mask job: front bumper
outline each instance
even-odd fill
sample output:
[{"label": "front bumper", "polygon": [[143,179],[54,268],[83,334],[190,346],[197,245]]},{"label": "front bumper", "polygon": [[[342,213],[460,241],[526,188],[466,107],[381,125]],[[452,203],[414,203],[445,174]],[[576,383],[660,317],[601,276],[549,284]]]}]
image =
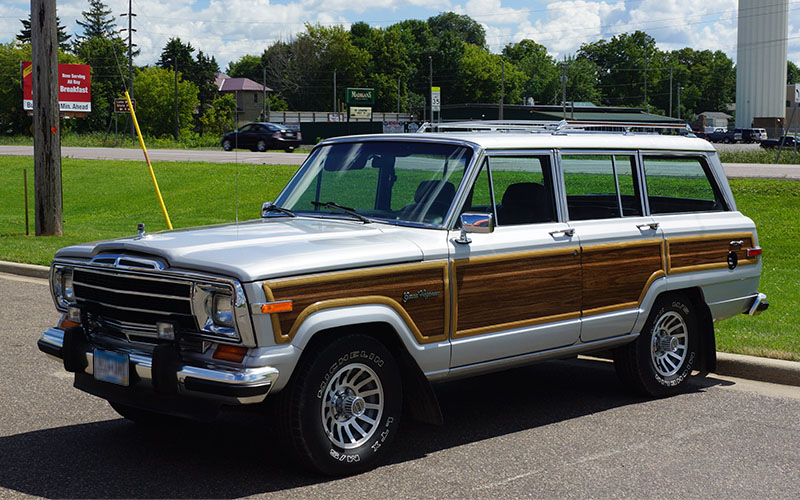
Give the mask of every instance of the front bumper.
[{"label": "front bumper", "polygon": [[[151,393],[160,396],[178,395],[185,398],[205,400],[210,403],[239,405],[259,403],[265,399],[279,376],[279,370],[271,366],[249,367],[235,369],[219,366],[197,366],[186,360],[181,360],[177,355],[168,362],[158,361],[154,362],[155,355],[134,351],[128,352],[130,362],[130,386],[122,387],[114,393],[125,392]],[[81,374],[93,375],[94,358],[93,347],[84,341],[75,341],[69,338],[72,333],[58,328],[50,328],[43,333],[37,344],[40,351],[54,358],[63,361],[67,370]],[[101,386],[114,386],[106,382],[96,382]]]}]

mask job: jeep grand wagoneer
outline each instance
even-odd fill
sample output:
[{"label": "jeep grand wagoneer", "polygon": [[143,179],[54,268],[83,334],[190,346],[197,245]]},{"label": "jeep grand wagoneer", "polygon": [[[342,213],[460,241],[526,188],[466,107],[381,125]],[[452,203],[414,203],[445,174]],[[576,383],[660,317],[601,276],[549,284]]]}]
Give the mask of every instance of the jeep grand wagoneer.
[{"label": "jeep grand wagoneer", "polygon": [[753,222],[738,211],[715,150],[708,142],[688,136],[638,132],[634,123],[621,132],[596,132],[596,124],[553,124],[469,124],[446,132],[345,137],[321,142],[275,200],[264,204],[259,221],[156,233],[65,248],[56,253],[50,280],[56,308],[64,313],[60,323],[42,334],[38,347],[74,373],[77,388],[105,399],[123,416],[139,422],[158,421],[162,416],[211,417],[222,405],[254,405],[273,398],[277,412],[276,422],[300,461],[323,473],[346,475],[375,465],[389,450],[403,415],[434,423],[442,420],[431,384],[548,359],[612,349],[618,374],[635,392],[662,397],[680,390],[693,370],[712,370],[716,361],[713,322],[741,313],[755,314],[767,306],[758,288],[762,254]]}]

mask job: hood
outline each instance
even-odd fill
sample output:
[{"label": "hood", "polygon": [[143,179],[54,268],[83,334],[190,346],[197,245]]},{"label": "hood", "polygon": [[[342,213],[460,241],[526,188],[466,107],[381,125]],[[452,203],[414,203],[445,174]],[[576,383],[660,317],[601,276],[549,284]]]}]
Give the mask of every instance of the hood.
[{"label": "hood", "polygon": [[421,249],[409,240],[398,237],[397,231],[386,233],[380,224],[366,224],[348,220],[275,217],[243,223],[177,230],[69,247],[59,250],[55,257],[91,258],[101,253],[129,253],[148,254],[165,259],[170,268],[179,268],[232,277],[244,282],[286,276],[361,267],[420,261],[424,257]]}]

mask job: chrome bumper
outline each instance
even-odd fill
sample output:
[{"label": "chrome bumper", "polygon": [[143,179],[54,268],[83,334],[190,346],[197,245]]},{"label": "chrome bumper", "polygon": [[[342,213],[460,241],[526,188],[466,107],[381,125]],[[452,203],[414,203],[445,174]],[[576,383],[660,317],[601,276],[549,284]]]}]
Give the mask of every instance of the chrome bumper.
[{"label": "chrome bumper", "polygon": [[[177,383],[177,392],[182,396],[209,400],[222,404],[250,404],[262,402],[267,396],[279,375],[278,369],[270,366],[256,367],[233,370],[220,367],[208,367],[194,366],[180,363],[174,370],[174,376]],[[154,373],[152,357],[141,353],[128,352],[130,361],[131,385],[125,389],[135,390],[140,389],[154,391]],[[37,343],[39,350],[56,360],[63,360],[70,355],[64,352],[64,343],[65,329],[51,328],[43,332]],[[84,346],[70,356],[85,362],[82,372],[93,376],[94,357],[92,348]],[[172,371],[167,376],[172,379]],[[164,374],[159,374],[163,381]]]},{"label": "chrome bumper", "polygon": [[769,302],[766,300],[767,296],[763,293],[758,293],[747,313],[751,316],[755,316],[766,310],[769,306]]}]

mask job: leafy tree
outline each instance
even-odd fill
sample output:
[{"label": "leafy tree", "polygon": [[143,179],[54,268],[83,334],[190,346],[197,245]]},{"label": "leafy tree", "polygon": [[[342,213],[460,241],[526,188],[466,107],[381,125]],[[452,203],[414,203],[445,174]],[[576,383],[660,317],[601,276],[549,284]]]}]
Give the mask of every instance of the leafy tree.
[{"label": "leafy tree", "polygon": [[787,61],[787,84],[796,83],[800,83],[800,69],[796,64],[791,61]]},{"label": "leafy tree", "polygon": [[461,102],[484,103],[494,103],[500,101],[503,70],[505,75],[504,96],[504,103],[518,103],[521,99],[521,93],[527,76],[510,62],[504,63],[501,56],[493,54],[475,45],[464,43],[464,50],[460,65],[458,83],[453,85],[453,92]]},{"label": "leafy tree", "polygon": [[231,77],[244,78],[248,78],[254,81],[261,83],[263,79],[263,69],[264,65],[262,61],[263,56],[253,55],[245,55],[236,61],[232,61],[229,63],[225,73]]},{"label": "leafy tree", "polygon": [[235,127],[236,100],[232,94],[225,94],[214,97],[206,111],[199,119],[202,126],[203,133],[214,135],[221,135]]},{"label": "leafy tree", "polygon": [[[577,58],[574,56],[570,56],[565,59],[564,64],[567,79],[566,84],[566,97],[568,101],[577,101],[599,103],[602,98],[601,92],[597,85],[596,76],[598,72],[596,65],[587,59]],[[556,91],[555,103],[561,103],[561,90],[560,84]]]},{"label": "leafy tree", "polygon": [[[155,66],[139,70],[134,77],[134,93],[137,99],[137,107],[136,112],[138,121],[143,133],[158,137],[170,136],[175,130],[174,117],[174,71]],[[187,135],[192,129],[193,112],[199,103],[197,86],[193,83],[179,78],[178,89],[178,108],[180,135]]]},{"label": "leafy tree", "polygon": [[83,35],[78,37],[79,42],[82,39],[111,38],[115,36],[115,18],[111,15],[112,11],[100,0],[89,0],[90,9],[82,12],[83,21],[77,19],[77,24],[83,28]]},{"label": "leafy tree", "polygon": [[160,57],[156,64],[158,66],[165,69],[174,69],[177,62],[178,71],[186,75],[191,74],[194,68],[194,62],[193,53],[195,50],[190,43],[183,44],[180,37],[170,38],[162,51]]},{"label": "leafy tree", "polygon": [[[401,32],[397,29],[390,29],[372,28],[364,22],[354,24],[351,28],[351,36],[354,45],[368,52],[370,56],[366,71],[366,86],[375,88],[376,98],[376,108],[385,110],[396,109],[397,99],[407,93],[406,89],[411,76],[409,55],[406,47],[403,43]],[[401,85],[398,89],[398,79]]]},{"label": "leafy tree", "polygon": [[532,97],[535,102],[545,104],[554,104],[558,102],[555,97],[560,91],[560,71],[552,57],[548,54],[545,46],[538,44],[531,40],[526,39],[516,43],[506,45],[502,52],[504,57],[522,71],[527,77],[523,91],[524,97]]},{"label": "leafy tree", "polygon": [[450,12],[446,12],[429,18],[427,22],[430,27],[434,37],[439,37],[447,33],[452,33],[460,40],[467,43],[475,45],[481,48],[486,48],[485,31],[482,25],[475,21],[467,15],[461,15]]},{"label": "leafy tree", "polygon": [[648,86],[652,88],[659,84],[660,77],[661,57],[652,37],[641,31],[637,31],[631,34],[625,33],[613,37],[610,41],[602,40],[589,44],[582,44],[577,57],[585,59],[595,64],[598,70],[597,80],[603,91],[603,102],[610,105],[621,106],[644,106],[649,104],[645,100],[644,83],[645,61],[647,61]]},{"label": "leafy tree", "polygon": [[[59,50],[65,52],[70,52],[70,45],[69,40],[72,36],[68,34],[67,35],[65,27],[61,23],[60,19],[57,15],[56,19],[57,27],[57,35]],[[23,19],[20,20],[23,26],[22,30],[15,38],[22,43],[31,44],[31,17],[29,13],[27,20]]]},{"label": "leafy tree", "polygon": [[[219,70],[219,66],[214,57],[208,57],[200,50],[195,60],[192,55],[195,49],[189,42],[185,44],[178,38],[171,38],[164,47],[156,65],[164,69],[172,70],[174,75],[176,62],[178,73],[188,81],[194,84],[198,91],[198,97],[201,111],[199,117],[203,114],[217,93],[215,85],[216,74]],[[198,122],[198,128],[202,129],[202,124]]]}]

